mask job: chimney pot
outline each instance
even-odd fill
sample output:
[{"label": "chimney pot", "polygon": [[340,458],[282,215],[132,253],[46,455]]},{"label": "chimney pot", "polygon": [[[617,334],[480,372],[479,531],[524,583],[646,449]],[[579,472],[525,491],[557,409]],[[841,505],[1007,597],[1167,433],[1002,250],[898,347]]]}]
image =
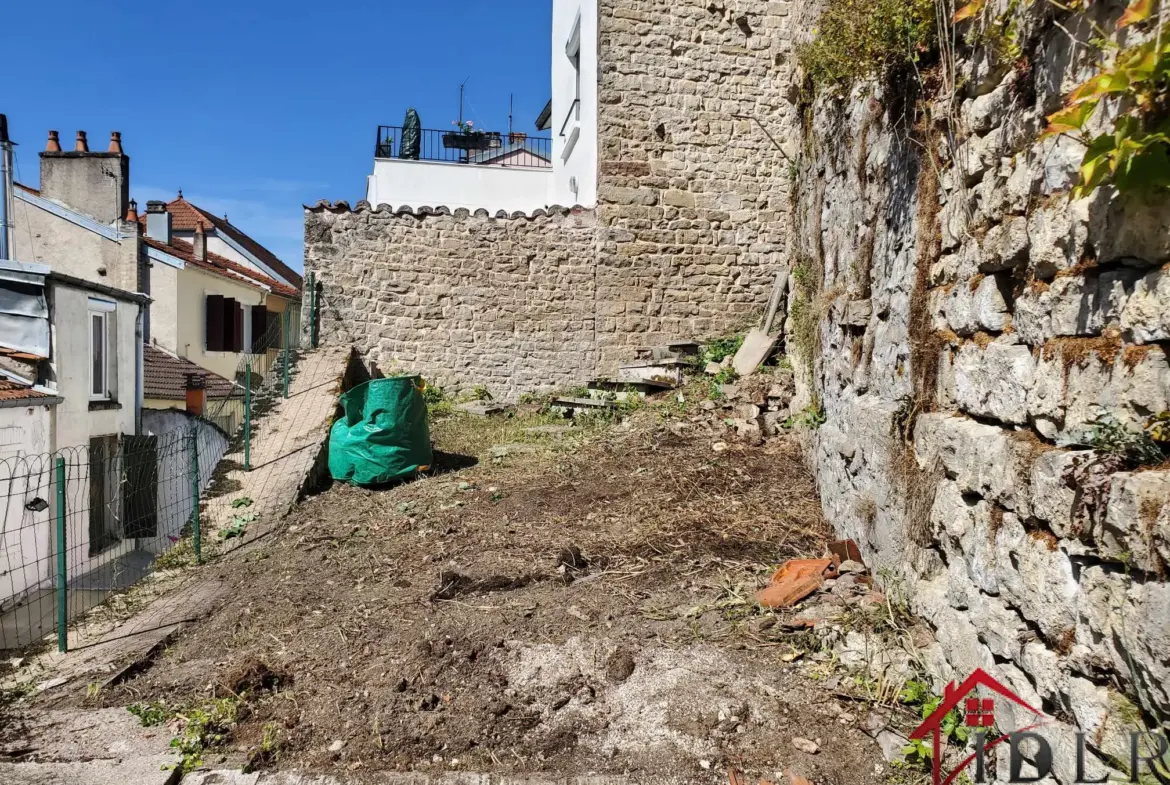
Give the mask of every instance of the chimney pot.
[{"label": "chimney pot", "polygon": [[135,223],[138,221],[137,204],[135,200],[131,199],[128,208],[125,218],[125,222]]},{"label": "chimney pot", "polygon": [[206,241],[206,237],[201,222],[197,224],[192,241],[194,256],[204,262],[207,258]]},{"label": "chimney pot", "polygon": [[121,142],[121,133],[117,131],[112,131],[109,145],[108,152],[115,153],[120,155],[124,153]]},{"label": "chimney pot", "polygon": [[86,131],[78,130],[75,145],[75,152],[89,152],[86,133]]},{"label": "chimney pot", "polygon": [[192,373],[185,376],[186,412],[198,416],[204,413],[206,402],[206,376],[196,373]]},{"label": "chimney pot", "polygon": [[60,144],[58,131],[54,130],[48,130],[48,139],[45,151],[48,152],[61,152],[61,148]]}]

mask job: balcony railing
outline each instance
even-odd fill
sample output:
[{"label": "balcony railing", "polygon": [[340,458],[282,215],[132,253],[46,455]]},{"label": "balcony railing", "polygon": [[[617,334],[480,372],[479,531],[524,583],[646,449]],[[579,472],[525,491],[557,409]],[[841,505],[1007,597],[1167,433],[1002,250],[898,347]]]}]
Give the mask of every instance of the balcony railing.
[{"label": "balcony railing", "polygon": [[427,129],[420,129],[417,149],[403,145],[403,128],[396,126],[379,126],[376,141],[375,158],[428,161],[487,166],[534,169],[547,169],[552,167],[552,138],[530,136],[523,133],[502,134],[498,132],[476,131],[465,133],[454,129],[450,131]]}]

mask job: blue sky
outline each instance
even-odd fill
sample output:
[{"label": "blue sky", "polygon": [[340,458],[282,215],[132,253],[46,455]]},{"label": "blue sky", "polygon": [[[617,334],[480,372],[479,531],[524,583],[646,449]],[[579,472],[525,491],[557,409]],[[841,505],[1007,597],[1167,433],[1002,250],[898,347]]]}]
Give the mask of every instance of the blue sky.
[{"label": "blue sky", "polygon": [[8,2],[5,13],[5,48],[11,68],[0,95],[0,112],[6,113],[17,149],[17,179],[35,186],[47,129],[59,130],[63,149],[72,149],[76,129],[88,131],[91,149],[106,149],[110,130],[120,130],[131,161],[131,194],[143,209],[147,199],[171,199],[179,188],[194,203],[228,218],[299,270],[302,262],[303,204],[322,199],[363,199],[365,178],[371,171],[376,125],[399,125],[408,105],[418,109],[424,128],[448,129],[458,113],[458,84],[468,77],[465,115],[487,130],[507,130],[509,93],[515,94],[515,127],[528,132],[549,96],[551,2],[547,0],[418,0],[414,1],[205,0],[195,4],[160,2],[125,4],[55,0],[51,3]]}]

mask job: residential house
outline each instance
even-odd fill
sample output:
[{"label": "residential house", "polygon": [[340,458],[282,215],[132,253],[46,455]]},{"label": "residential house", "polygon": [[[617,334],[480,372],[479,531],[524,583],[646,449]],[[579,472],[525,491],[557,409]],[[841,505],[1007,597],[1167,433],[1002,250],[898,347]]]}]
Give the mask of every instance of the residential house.
[{"label": "residential house", "polygon": [[286,312],[291,336],[300,331],[300,277],[266,248],[224,218],[217,217],[180,197],[167,204],[152,202],[142,217],[130,195],[130,163],[118,132],[112,132],[107,152],[90,151],[86,132],[78,131],[74,151],[62,151],[57,131],[50,131],[45,150],[40,155],[40,189],[16,184],[12,232],[15,258],[48,264],[54,269],[83,279],[149,295],[152,299],[142,338],[228,379],[234,379],[243,357],[264,344],[268,352],[280,346],[281,322]]},{"label": "residential house", "polygon": [[418,149],[404,145],[401,126],[380,126],[377,134],[372,174],[367,177],[366,202],[401,207],[443,207],[457,209],[530,212],[550,206],[594,205],[596,201],[598,154],[597,150],[598,18],[597,0],[553,0],[551,99],[536,121],[536,130],[550,133],[548,137],[509,132],[506,145],[502,133],[458,130],[422,130]]},{"label": "residential house", "polygon": [[202,417],[212,422],[227,434],[233,433],[243,417],[243,400],[236,385],[231,381],[170,352],[157,345],[152,344],[144,347],[144,425],[148,431],[159,433],[169,430],[158,425],[161,421],[153,415],[160,411],[181,412],[190,417]]},{"label": "residential house", "polygon": [[168,204],[156,200],[148,203],[144,219],[146,256],[151,265],[152,316],[150,334],[151,342],[220,376],[237,382],[242,360],[251,355],[280,350],[285,333],[294,337],[300,329],[300,289],[239,261],[209,250],[211,242],[201,217],[194,220],[189,243],[174,228],[175,217],[186,214],[191,207],[181,197]]},{"label": "residential house", "polygon": [[[0,260],[0,464],[0,485],[3,489],[4,517],[0,537],[0,649],[11,644],[16,627],[35,632],[52,620],[56,546],[50,540],[57,508],[54,462],[62,458],[65,468],[66,558],[74,589],[68,597],[73,614],[92,606],[144,563],[136,554],[141,539],[154,535],[129,525],[142,476],[124,465],[125,445],[139,429],[142,328],[148,297],[56,271],[45,265]],[[16,606],[31,618],[22,623],[10,611]]]}]

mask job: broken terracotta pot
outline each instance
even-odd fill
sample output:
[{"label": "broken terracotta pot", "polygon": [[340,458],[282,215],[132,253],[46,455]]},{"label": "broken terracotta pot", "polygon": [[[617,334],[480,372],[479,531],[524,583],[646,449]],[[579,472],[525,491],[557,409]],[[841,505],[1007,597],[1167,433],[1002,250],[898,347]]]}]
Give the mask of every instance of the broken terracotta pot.
[{"label": "broken terracotta pot", "polygon": [[825,580],[836,576],[836,569],[840,562],[838,556],[834,556],[818,559],[797,559],[791,560],[782,565],[773,576],[769,585],[757,592],[756,599],[763,606],[773,608],[783,608],[790,607],[819,589]]}]

